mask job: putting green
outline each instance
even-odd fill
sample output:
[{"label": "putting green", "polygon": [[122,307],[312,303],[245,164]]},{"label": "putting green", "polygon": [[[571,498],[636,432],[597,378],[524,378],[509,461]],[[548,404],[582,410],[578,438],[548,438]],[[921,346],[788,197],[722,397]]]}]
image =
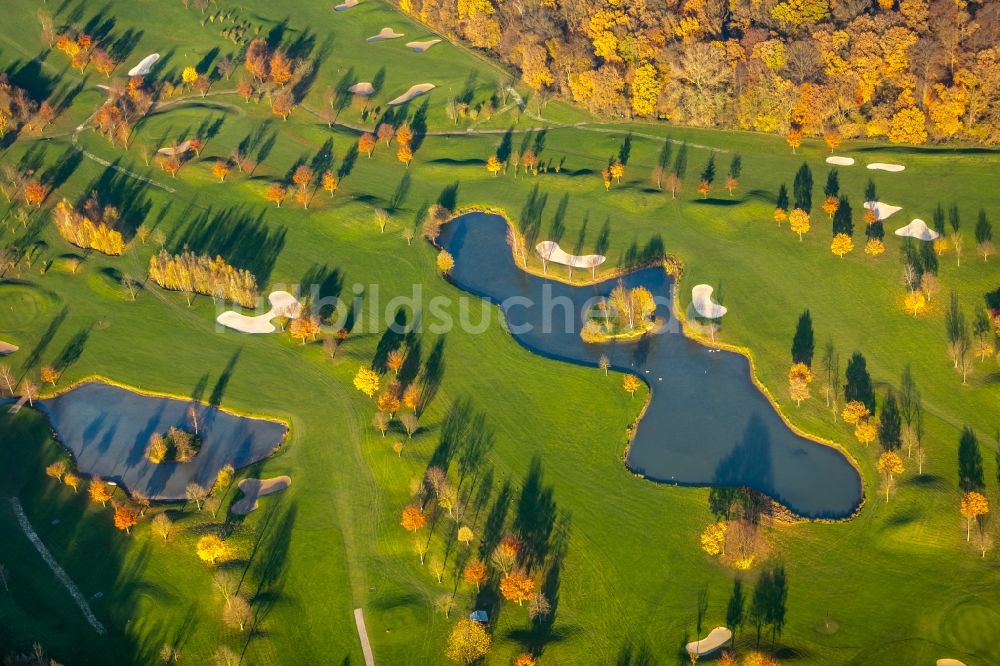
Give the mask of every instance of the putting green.
[{"label": "putting green", "polygon": [[53,307],[56,303],[56,297],[33,285],[25,283],[5,283],[0,285],[0,330],[5,332],[22,330],[31,325],[40,315]]}]

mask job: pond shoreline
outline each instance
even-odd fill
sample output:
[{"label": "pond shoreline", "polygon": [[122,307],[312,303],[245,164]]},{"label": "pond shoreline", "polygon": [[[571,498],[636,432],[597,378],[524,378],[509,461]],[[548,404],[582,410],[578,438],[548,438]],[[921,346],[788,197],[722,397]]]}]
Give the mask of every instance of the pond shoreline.
[{"label": "pond shoreline", "polygon": [[[747,349],[725,343],[711,342],[693,334],[687,321],[679,306],[678,276],[671,275],[662,260],[651,263],[655,267],[659,267],[671,280],[672,315],[676,317],[681,326],[681,338],[710,351],[722,350],[746,360],[750,384],[767,403],[771,411],[791,434],[823,449],[831,451],[847,464],[854,476],[853,484],[858,490],[856,500],[842,510],[814,513],[798,511],[769,492],[760,488],[781,510],[785,522],[804,520],[820,522],[842,522],[858,515],[866,500],[860,469],[855,459],[839,444],[804,431],[791,423],[772,394],[759,380],[753,355]],[[654,390],[649,378],[634,368],[616,367],[617,372],[630,372],[644,381],[650,392],[637,418],[626,428],[627,434],[622,456],[625,467],[633,475],[659,484],[696,487],[730,487],[750,484],[734,484],[686,480],[673,478],[663,479],[652,476],[645,467],[632,464],[630,458],[635,440],[648,413]],[[643,267],[619,268],[598,278],[571,283],[564,279],[523,266],[511,253],[503,253],[518,271],[544,281],[558,282],[573,288],[596,287],[616,278],[633,276],[644,271]],[[541,357],[592,367],[597,364],[591,359],[574,357],[540,348],[516,335],[511,334],[522,347]],[[500,217],[508,228],[513,228],[510,218],[497,208],[481,207],[464,207],[452,214],[441,228],[444,229],[469,214]],[[474,285],[464,284],[452,274],[445,278],[462,290],[485,298],[497,304],[506,318],[500,299]],[[647,336],[625,342],[612,340],[592,346],[598,348],[611,345],[638,347]],[[449,249],[447,239],[438,239],[431,243],[439,249]],[[682,266],[675,257],[671,257],[672,266],[679,268],[675,272],[682,274]]]}]

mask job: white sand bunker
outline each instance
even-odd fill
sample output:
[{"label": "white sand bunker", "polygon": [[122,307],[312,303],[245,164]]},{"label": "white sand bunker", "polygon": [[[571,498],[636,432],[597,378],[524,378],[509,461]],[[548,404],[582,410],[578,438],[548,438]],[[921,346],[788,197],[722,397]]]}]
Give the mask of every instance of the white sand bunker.
[{"label": "white sand bunker", "polygon": [[388,27],[383,27],[379,33],[370,37],[365,41],[370,42],[376,42],[384,40],[400,38],[405,35],[403,33],[399,33]]},{"label": "white sand bunker", "polygon": [[360,82],[348,87],[348,91],[353,94],[365,96],[371,96],[375,91],[372,82]]},{"label": "white sand bunker", "polygon": [[19,346],[0,340],[0,356],[5,356],[13,353],[19,350]]},{"label": "white sand bunker", "polygon": [[415,52],[420,53],[424,52],[436,44],[442,41],[439,39],[432,39],[425,41],[413,41],[406,43],[406,47],[412,48]]},{"label": "white sand bunker", "polygon": [[881,170],[891,172],[900,172],[904,170],[905,166],[897,164],[887,163],[870,163],[866,167],[871,170]]},{"label": "white sand bunker", "polygon": [[356,6],[359,4],[359,0],[345,0],[345,2],[339,4],[334,7],[335,11],[344,11]]},{"label": "white sand bunker", "polygon": [[410,87],[405,93],[386,103],[390,106],[400,105],[406,103],[419,96],[426,93],[435,88],[435,85],[430,83],[421,83]]},{"label": "white sand bunker", "polygon": [[281,491],[290,486],[292,480],[287,476],[281,476],[268,479],[257,479],[249,478],[241,480],[238,485],[239,489],[243,492],[243,497],[232,504],[230,511],[237,515],[247,515],[258,508],[258,498]]},{"label": "white sand bunker", "polygon": [[712,301],[711,296],[714,291],[712,286],[705,284],[700,284],[692,287],[692,304],[699,316],[710,319],[715,319],[720,318],[728,312],[727,308]]},{"label": "white sand bunker", "polygon": [[865,202],[864,207],[874,212],[878,220],[884,220],[902,209],[901,207],[894,206],[879,202],[870,202]]},{"label": "white sand bunker", "polygon": [[711,653],[725,645],[732,637],[732,631],[725,627],[716,627],[703,639],[696,641],[687,643],[686,650],[689,654],[696,655],[700,657]]},{"label": "white sand bunker", "polygon": [[157,154],[161,155],[170,156],[182,155],[190,149],[191,144],[191,140],[185,140],[177,145],[169,147],[165,147],[158,149]]},{"label": "white sand bunker", "polygon": [[561,249],[557,242],[553,241],[544,241],[536,244],[536,249],[540,256],[548,261],[578,268],[594,268],[600,265],[606,261],[606,257],[602,255],[572,255],[567,253]]},{"label": "white sand bunker", "polygon": [[160,57],[159,53],[154,53],[147,56],[134,67],[128,71],[128,76],[146,76],[150,71],[153,64],[157,62]]},{"label": "white sand bunker", "polygon": [[936,661],[936,666],[966,666],[965,663],[957,659],[951,658],[942,658],[937,660]]},{"label": "white sand bunker", "polygon": [[935,240],[940,236],[937,232],[929,228],[923,220],[919,219],[914,219],[907,225],[895,231],[895,235],[903,237],[909,237],[924,241],[931,241]]},{"label": "white sand bunker", "polygon": [[854,165],[855,161],[854,158],[839,156],[830,156],[825,159],[826,163],[837,165],[846,166]]},{"label": "white sand bunker", "polygon": [[290,318],[297,317],[301,310],[301,305],[293,295],[284,291],[276,291],[269,294],[268,299],[271,304],[271,308],[266,314],[255,316],[248,316],[232,310],[224,312],[217,317],[216,321],[226,327],[245,333],[257,334],[264,333],[271,333],[276,330],[271,320],[276,317],[282,316]]}]

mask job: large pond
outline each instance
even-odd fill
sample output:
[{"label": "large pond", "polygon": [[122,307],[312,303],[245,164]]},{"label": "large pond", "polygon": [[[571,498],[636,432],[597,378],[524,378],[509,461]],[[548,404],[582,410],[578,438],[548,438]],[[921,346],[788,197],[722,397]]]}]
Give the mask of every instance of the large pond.
[{"label": "large pond", "polygon": [[[138,490],[152,499],[167,500],[184,500],[186,486],[193,482],[210,489],[219,470],[227,464],[240,468],[266,458],[280,445],[287,431],[285,426],[277,422],[238,416],[213,407],[178,399],[150,396],[99,382],[88,382],[55,397],[36,402],[36,406],[47,416],[61,443],[73,453],[77,468],[81,473],[115,481],[131,491]],[[199,413],[200,450],[190,462],[151,464],[144,452],[153,433],[164,434],[171,426],[190,430],[187,413],[193,404]]]},{"label": "large pond", "polygon": [[[751,380],[748,360],[740,354],[710,349],[683,336],[676,326],[666,326],[664,333],[647,335],[639,341],[589,345],[580,338],[587,302],[610,294],[618,279],[589,286],[574,286],[525,273],[515,262],[505,243],[507,224],[500,216],[470,212],[445,225],[438,242],[456,258],[451,280],[465,290],[499,303],[514,338],[530,350],[549,357],[597,367],[601,354],[607,354],[614,369],[638,374],[651,386],[652,400],[637,429],[626,462],[629,469],[655,481],[688,485],[747,486],[761,491],[804,517],[840,518],[851,515],[862,500],[860,475],[840,451],[794,434]],[[623,278],[626,287],[644,286],[663,300],[655,312],[658,320],[671,321],[670,297],[674,282],[660,267],[638,269]],[[566,404],[584,419],[600,406]],[[549,270],[567,270],[562,265]]]}]

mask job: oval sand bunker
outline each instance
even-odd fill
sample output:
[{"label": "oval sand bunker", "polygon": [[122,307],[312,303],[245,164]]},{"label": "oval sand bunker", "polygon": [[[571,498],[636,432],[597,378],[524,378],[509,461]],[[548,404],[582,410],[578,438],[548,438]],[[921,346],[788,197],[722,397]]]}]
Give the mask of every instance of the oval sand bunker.
[{"label": "oval sand bunker", "polygon": [[410,87],[405,93],[386,103],[390,106],[400,105],[406,103],[419,96],[426,93],[435,88],[435,85],[430,83],[421,83]]}]

